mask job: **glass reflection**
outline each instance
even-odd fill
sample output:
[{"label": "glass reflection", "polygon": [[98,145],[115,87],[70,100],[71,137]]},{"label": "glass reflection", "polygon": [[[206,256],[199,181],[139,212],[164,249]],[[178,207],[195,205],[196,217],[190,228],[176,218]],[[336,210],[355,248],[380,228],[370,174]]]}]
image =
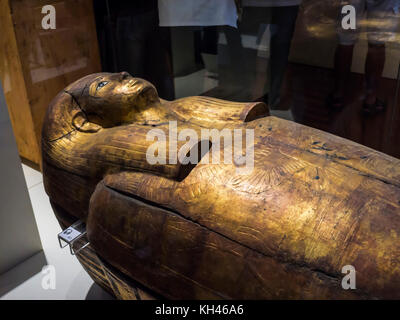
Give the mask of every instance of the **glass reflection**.
[{"label": "glass reflection", "polygon": [[[123,1],[105,1],[103,9],[98,3],[95,10],[103,67],[104,71],[125,71],[152,81],[159,90],[161,98],[170,99],[193,95],[205,95],[235,101],[265,101],[274,115],[339,135],[398,157],[400,156],[400,144],[392,143],[400,136],[400,127],[397,123],[399,108],[397,83],[400,58],[399,0],[339,0],[335,1],[315,0],[232,0],[209,1],[153,0],[127,3]],[[348,12],[343,12],[343,7],[351,5],[354,9],[355,30],[343,28],[343,21],[349,21]]]}]

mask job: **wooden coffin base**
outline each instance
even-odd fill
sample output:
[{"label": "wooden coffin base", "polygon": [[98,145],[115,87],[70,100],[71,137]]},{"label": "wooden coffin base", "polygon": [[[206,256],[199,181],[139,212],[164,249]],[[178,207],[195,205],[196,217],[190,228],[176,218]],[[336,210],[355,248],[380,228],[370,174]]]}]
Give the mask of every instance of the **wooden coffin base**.
[{"label": "wooden coffin base", "polygon": [[116,298],[123,300],[152,300],[157,299],[154,294],[149,292],[149,290],[136,283],[122,274],[122,273],[103,261],[89,245],[75,255],[83,267],[93,280],[96,283]]},{"label": "wooden coffin base", "polygon": [[[78,260],[85,270],[93,280],[97,284],[117,299],[126,300],[153,300],[162,298],[126,276],[100,258],[94,250],[89,243],[89,245],[77,253],[76,256]],[[53,210],[60,225],[64,230],[75,222],[76,218],[75,218],[68,214],[61,208],[57,204],[51,203]]]}]

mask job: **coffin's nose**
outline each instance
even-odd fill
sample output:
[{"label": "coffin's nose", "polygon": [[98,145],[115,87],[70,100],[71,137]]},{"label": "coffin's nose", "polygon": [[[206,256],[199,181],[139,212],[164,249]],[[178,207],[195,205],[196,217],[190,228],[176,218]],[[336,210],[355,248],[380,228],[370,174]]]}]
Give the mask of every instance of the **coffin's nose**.
[{"label": "coffin's nose", "polygon": [[120,73],[120,80],[124,80],[128,78],[129,76],[130,78],[130,74],[127,72],[124,71]]}]

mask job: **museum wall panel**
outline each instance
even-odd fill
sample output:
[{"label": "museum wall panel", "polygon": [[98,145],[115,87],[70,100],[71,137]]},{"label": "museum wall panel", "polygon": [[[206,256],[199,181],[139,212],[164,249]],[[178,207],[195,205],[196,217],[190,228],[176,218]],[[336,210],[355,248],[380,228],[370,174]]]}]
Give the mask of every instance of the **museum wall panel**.
[{"label": "museum wall panel", "polygon": [[[40,164],[40,140],[42,123],[48,105],[53,97],[68,84],[89,73],[101,71],[93,12],[92,0],[47,1],[39,0],[34,1],[26,0],[0,0],[0,21],[2,33],[0,37],[0,43],[5,50],[0,51],[0,76],[4,85],[4,89],[20,155],[36,164]],[[42,13],[42,6],[52,4],[56,10],[56,28],[44,30],[42,26],[42,19],[46,15]]]},{"label": "museum wall panel", "polygon": [[[32,206],[30,201],[26,184],[23,174],[12,129],[0,83],[0,178],[0,267],[0,275],[7,271],[11,268],[42,250],[42,246],[33,213]],[[13,281],[10,280],[5,283],[0,280],[0,296],[5,285],[7,288]]]}]

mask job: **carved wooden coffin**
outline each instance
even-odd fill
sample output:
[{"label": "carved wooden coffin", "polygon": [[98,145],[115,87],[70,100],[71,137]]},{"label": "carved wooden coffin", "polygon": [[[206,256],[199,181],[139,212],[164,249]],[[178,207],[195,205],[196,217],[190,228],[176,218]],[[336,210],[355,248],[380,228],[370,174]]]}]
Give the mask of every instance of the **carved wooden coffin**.
[{"label": "carved wooden coffin", "polygon": [[[42,139],[44,181],[47,192],[54,206],[71,217],[85,219],[91,246],[98,256],[120,273],[163,297],[174,299],[345,299],[400,298],[400,161],[371,149],[318,130],[270,116],[263,103],[238,103],[203,97],[191,97],[169,102],[159,99],[155,89],[149,82],[121,73],[90,75],[70,85],[53,100],[47,112]],[[254,139],[242,144],[243,154],[253,149],[254,169],[240,172],[240,161],[214,163],[209,157],[216,146],[215,142],[200,135],[202,128],[230,132],[253,132]],[[199,164],[170,163],[151,164],[146,156],[154,141],[148,138],[148,132],[153,129],[164,131],[167,143],[161,145],[159,152],[172,155],[174,142],[179,150],[187,143],[176,138],[184,130],[190,129],[199,133],[197,142],[188,147],[188,155],[205,145],[207,149],[197,153]],[[345,290],[342,285],[344,266],[352,266],[356,273],[356,288]],[[221,142],[219,155],[225,155],[226,147]],[[171,123],[176,124],[175,130],[171,130]]]}]

